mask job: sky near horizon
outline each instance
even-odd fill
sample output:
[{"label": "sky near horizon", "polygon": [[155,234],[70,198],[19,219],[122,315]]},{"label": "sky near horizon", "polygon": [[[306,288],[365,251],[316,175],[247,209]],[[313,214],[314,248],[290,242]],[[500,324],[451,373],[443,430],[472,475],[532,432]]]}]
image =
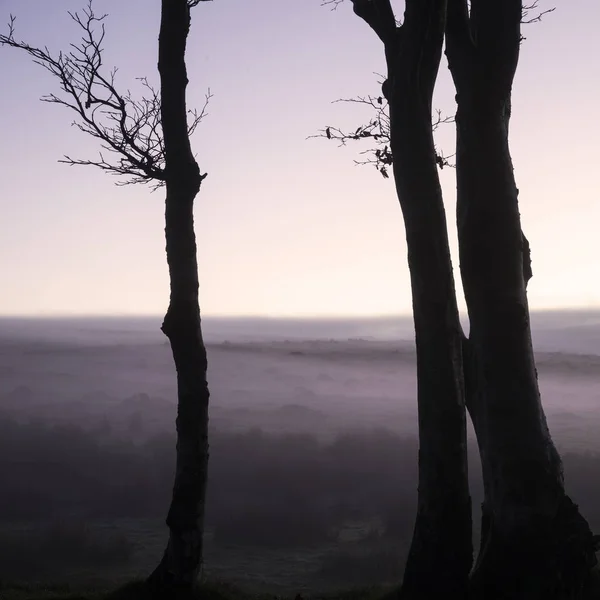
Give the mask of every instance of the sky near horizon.
[{"label": "sky near horizon", "polygon": [[[201,105],[207,88],[213,93],[207,116],[191,140],[202,171],[208,172],[196,204],[201,310],[208,315],[372,315],[410,312],[411,300],[403,220],[391,180],[385,180],[371,167],[353,165],[360,148],[307,138],[326,125],[356,126],[369,115],[358,107],[331,103],[338,98],[379,93],[376,74],[385,71],[381,44],[370,29],[352,13],[349,1],[333,12],[319,5],[321,0],[213,0],[194,8],[188,48],[189,106]],[[94,169],[56,164],[64,154],[85,158],[96,156],[96,142],[69,125],[73,119],[66,109],[40,102],[39,97],[58,88],[50,75],[15,49],[0,48],[0,112],[2,177],[0,181],[0,315],[160,314],[168,304],[168,276],[164,252],[163,193],[143,186],[115,187],[115,179]],[[527,26],[514,91],[511,146],[520,198],[523,227],[531,243],[534,275],[529,287],[530,306],[535,309],[600,307],[600,189],[597,160],[599,127],[594,115],[600,102],[600,62],[597,47],[598,0],[555,0],[556,10],[540,24]],[[93,0],[96,12],[108,12],[105,65],[119,65],[118,83],[135,91],[135,77],[145,76],[155,83],[160,0]],[[16,37],[57,50],[79,37],[66,12],[81,9],[84,0],[0,0],[0,24],[17,15]],[[441,172],[457,281],[459,277],[454,220],[455,174],[451,168]],[[434,105],[448,114],[454,113],[454,90],[443,56]],[[453,125],[441,129],[437,142],[447,155],[453,153]],[[395,2],[400,17],[404,3]],[[543,9],[554,3],[542,0]]]}]

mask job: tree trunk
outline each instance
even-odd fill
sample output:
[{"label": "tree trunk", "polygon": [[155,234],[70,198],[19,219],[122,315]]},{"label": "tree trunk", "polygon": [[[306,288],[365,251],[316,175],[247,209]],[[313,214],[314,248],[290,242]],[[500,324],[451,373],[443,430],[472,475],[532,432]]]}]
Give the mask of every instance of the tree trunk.
[{"label": "tree trunk", "polygon": [[466,420],[462,358],[462,333],[458,314],[445,214],[432,133],[432,97],[441,57],[445,26],[446,0],[406,0],[404,22],[398,27],[390,0],[353,0],[353,11],[372,28],[384,45],[388,74],[382,90],[390,108],[390,140],[396,189],[404,217],[411,282],[417,353],[419,442],[419,478],[417,518],[400,594],[402,598],[466,597],[469,572],[472,564],[472,530],[466,446]]},{"label": "tree trunk", "polygon": [[480,433],[481,424],[479,419],[479,415],[485,399],[483,395],[484,390],[482,383],[478,377],[477,357],[470,341],[463,333],[462,338],[462,350],[465,393],[465,404],[475,432],[480,457],[484,495],[481,507],[480,534],[479,548],[474,569],[477,569],[478,563],[481,556],[481,551],[486,545],[491,522],[489,496],[489,458],[485,451]]},{"label": "tree trunk", "polygon": [[[481,424],[478,420],[478,415],[485,401],[483,383],[478,376],[477,356],[469,339],[463,336],[463,366],[465,377],[465,402],[475,431],[481,463],[484,496],[481,507],[480,540],[476,563],[473,569],[478,570],[480,560],[485,554],[484,550],[488,540],[491,528],[490,487],[490,461],[483,441],[483,437],[480,433]],[[523,256],[523,270],[525,289],[532,276],[531,260],[529,242],[522,232]],[[509,128],[511,112],[511,98],[509,97],[504,115],[507,136]]]},{"label": "tree trunk", "polygon": [[[419,446],[419,479],[417,517],[401,591],[401,598],[466,597],[469,572],[472,564],[472,530],[466,446],[466,419],[461,345],[462,335],[458,313],[443,200],[438,176],[431,118],[433,92],[442,50],[445,1],[407,1],[404,24],[400,27],[374,27],[384,40],[389,77],[383,89],[390,106],[390,136],[395,184],[404,218],[411,280],[417,356]],[[369,6],[367,2],[362,10],[372,12],[371,26],[377,26],[376,18],[383,6]]]},{"label": "tree trunk", "polygon": [[[463,335],[462,343],[463,355],[463,365],[465,381],[465,402],[475,432],[481,464],[484,497],[481,505],[480,536],[479,546],[474,571],[478,569],[480,561],[485,554],[484,550],[488,540],[491,527],[490,486],[491,471],[490,458],[484,443],[484,435],[481,431],[481,423],[478,417],[485,402],[484,391],[485,386],[478,375],[479,371],[477,361],[477,355],[470,340]],[[529,241],[522,233],[523,247],[523,269],[525,280],[525,288],[532,275]]]},{"label": "tree trunk", "polygon": [[416,338],[419,428],[419,485],[417,518],[402,588],[404,598],[465,597],[472,560],[471,505],[468,484],[466,444],[466,419],[462,370],[461,331],[456,301],[445,214],[438,177],[431,128],[431,106],[422,101],[418,91],[406,86],[391,105],[392,145],[396,186],[405,220]]},{"label": "tree trunk", "polygon": [[161,78],[161,116],[165,146],[166,171],[165,234],[171,293],[169,307],[161,329],[169,339],[177,374],[177,420],[176,471],[171,503],[168,514],[169,540],[161,562],[149,578],[149,583],[158,594],[167,598],[191,596],[201,573],[203,554],[204,508],[208,461],[208,415],[209,393],[207,382],[207,356],[202,337],[198,293],[199,283],[193,213],[194,201],[203,179],[192,153],[189,140],[185,96],[187,77],[185,62],[185,46],[190,24],[188,0],[163,0],[159,41],[159,70]]},{"label": "tree trunk", "polygon": [[206,379],[207,357],[202,338],[198,299],[198,283],[195,240],[193,228],[193,196],[168,195],[166,205],[166,227],[167,253],[172,288],[170,305],[161,328],[170,341],[177,374],[178,404],[176,425],[177,431],[177,449],[175,482],[167,522],[170,532],[169,541],[162,562],[151,577],[151,582],[162,588],[187,590],[195,587],[201,570],[203,553],[202,545],[205,496],[208,460],[208,414],[209,392]]},{"label": "tree trunk", "polygon": [[588,526],[564,492],[561,461],[550,436],[540,398],[533,354],[524,273],[526,248],[522,235],[516,188],[508,143],[508,132],[505,111],[509,96],[500,101],[495,88],[482,78],[458,93],[457,131],[458,225],[461,271],[470,320],[470,339],[476,358],[478,380],[483,383],[485,400],[477,414],[479,443],[486,460],[490,518],[488,536],[472,578],[473,593],[490,600],[497,598],[527,599],[562,598],[582,585],[594,561],[592,536]]},{"label": "tree trunk", "polygon": [[565,493],[560,457],[551,439],[540,398],[532,346],[526,285],[531,273],[528,243],[521,230],[518,198],[508,140],[512,84],[518,61],[521,38],[522,1],[473,2],[469,12],[467,0],[448,0],[446,31],[446,52],[457,92],[457,218],[461,272],[470,321],[469,345],[474,357],[474,375],[483,401],[477,404],[476,426],[486,487],[486,508],[482,547],[470,581],[473,598],[523,600],[578,598],[595,561],[593,538],[586,522]]}]

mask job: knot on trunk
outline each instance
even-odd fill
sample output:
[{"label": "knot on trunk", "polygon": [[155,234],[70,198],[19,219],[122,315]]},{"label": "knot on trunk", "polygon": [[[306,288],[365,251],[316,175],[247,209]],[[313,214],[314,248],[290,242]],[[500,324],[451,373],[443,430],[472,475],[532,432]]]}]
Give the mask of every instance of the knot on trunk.
[{"label": "knot on trunk", "polygon": [[392,93],[392,84],[389,78],[382,82],[382,93],[388,103],[390,102]]}]

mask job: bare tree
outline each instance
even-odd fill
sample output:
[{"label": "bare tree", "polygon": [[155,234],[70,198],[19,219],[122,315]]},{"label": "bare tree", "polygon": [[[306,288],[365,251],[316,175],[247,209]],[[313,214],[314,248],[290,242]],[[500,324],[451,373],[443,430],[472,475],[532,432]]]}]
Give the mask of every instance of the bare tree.
[{"label": "bare tree", "polygon": [[382,96],[357,100],[374,108],[376,117],[350,134],[329,127],[320,133],[329,139],[375,141],[376,148],[369,158],[385,176],[390,165],[404,218],[410,268],[417,355],[419,430],[419,477],[417,518],[401,591],[403,598],[466,598],[469,572],[472,564],[471,509],[467,474],[465,401],[461,349],[461,335],[443,201],[437,168],[438,160],[432,133],[432,98],[441,56],[444,31],[445,0],[407,0],[403,23],[399,25],[389,0],[352,0],[354,12],[369,25],[383,43],[388,75],[382,86]]},{"label": "bare tree", "polygon": [[[540,399],[532,347],[526,291],[527,284],[532,275],[529,243],[521,231],[516,188],[508,144],[512,84],[522,38],[520,25],[537,22],[554,9],[540,10],[537,0],[527,6],[515,0],[505,2],[448,0],[447,53],[458,95],[457,134],[458,219],[461,271],[471,322],[470,338],[462,336],[466,403],[476,431],[482,461],[485,497],[482,513],[481,549],[471,579],[470,593],[476,598],[579,598],[596,563],[594,552],[598,540],[565,492],[560,458],[550,436]],[[397,158],[388,148],[385,124],[390,122],[385,103],[367,98],[375,118],[350,134],[329,126],[319,135],[342,142],[367,140],[376,143],[364,151],[370,158],[358,164],[373,162],[384,175]],[[326,4],[339,5],[343,0],[327,0]]]},{"label": "bare tree", "polygon": [[457,216],[461,271],[470,320],[469,344],[474,357],[473,374],[479,390],[476,421],[486,489],[487,517],[479,558],[472,577],[472,590],[476,597],[527,599],[580,598],[595,561],[594,540],[588,525],[565,492],[561,461],[550,435],[540,397],[531,338],[526,285],[531,275],[529,248],[521,230],[518,195],[508,141],[512,85],[522,39],[520,22],[540,19],[527,17],[527,9],[521,0],[507,0],[501,3],[479,0],[469,7],[466,0],[448,0],[446,51],[457,92]]},{"label": "bare tree", "polygon": [[90,165],[121,178],[120,184],[143,183],[166,189],[165,218],[166,251],[170,277],[170,303],[161,328],[170,341],[177,375],[177,450],[176,471],[171,504],[167,519],[170,535],[163,559],[148,580],[158,591],[171,598],[175,592],[189,595],[196,586],[202,565],[203,551],[204,507],[208,457],[208,413],[207,356],[202,336],[198,294],[199,284],[193,214],[194,201],[207,174],[202,174],[191,150],[190,137],[205,114],[206,105],[199,112],[186,110],[187,74],[185,60],[186,43],[190,26],[190,9],[205,0],[163,0],[158,47],[158,66],[160,77],[160,91],[155,90],[146,79],[139,80],[147,95],[136,100],[131,93],[117,89],[116,69],[107,70],[103,63],[103,47],[106,15],[95,15],[91,0],[81,13],[68,13],[83,33],[79,44],[71,44],[67,51],[54,54],[47,48],[36,47],[15,38],[14,20],[11,16],[8,33],[0,36],[0,44],[26,51],[32,59],[52,74],[59,84],[59,92],[47,95],[42,100],[67,107],[75,113],[75,126],[100,141],[101,150],[97,158],[85,159],[66,157],[61,161],[71,165]]}]

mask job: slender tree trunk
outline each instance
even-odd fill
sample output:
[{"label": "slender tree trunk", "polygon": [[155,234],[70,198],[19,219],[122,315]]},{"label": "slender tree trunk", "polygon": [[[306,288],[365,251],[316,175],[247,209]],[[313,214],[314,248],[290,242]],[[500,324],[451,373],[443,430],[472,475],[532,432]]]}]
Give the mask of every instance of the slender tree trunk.
[{"label": "slender tree trunk", "polygon": [[472,564],[472,529],[466,445],[466,419],[462,357],[462,334],[458,313],[443,200],[437,171],[436,154],[432,134],[432,98],[440,62],[445,28],[446,0],[406,0],[404,22],[398,27],[390,0],[352,0],[354,12],[372,28],[384,45],[388,74],[382,90],[390,108],[390,136],[395,184],[404,218],[411,282],[417,353],[419,434],[419,478],[417,518],[400,594],[403,599],[425,599],[441,597],[465,598],[467,593],[469,572]]},{"label": "slender tree trunk", "polygon": [[[478,570],[480,560],[485,554],[484,550],[489,538],[492,517],[491,513],[490,492],[491,467],[490,458],[484,443],[484,435],[481,431],[481,424],[478,417],[485,403],[485,387],[478,374],[479,372],[476,354],[469,339],[463,335],[463,365],[465,381],[465,401],[474,429],[477,441],[481,464],[484,497],[481,505],[480,538],[476,563],[473,569]],[[523,268],[526,286],[532,275],[529,242],[523,233]]]},{"label": "slender tree trunk", "polygon": [[209,392],[206,379],[207,357],[202,338],[198,299],[198,283],[195,238],[193,228],[193,196],[182,193],[171,196],[167,192],[166,221],[167,254],[171,279],[171,301],[161,329],[170,340],[177,376],[178,401],[176,426],[177,434],[176,472],[171,505],[166,519],[170,533],[167,548],[160,564],[151,577],[151,582],[166,591],[175,588],[185,592],[195,587],[201,571],[203,555],[204,505],[208,460],[208,414]]},{"label": "slender tree trunk", "polygon": [[482,443],[483,438],[480,433],[481,425],[479,417],[485,399],[483,394],[484,387],[478,376],[477,358],[470,341],[463,333],[462,338],[462,349],[465,392],[465,402],[475,433],[480,457],[484,494],[481,506],[481,512],[479,546],[476,563],[474,567],[476,570],[481,553],[481,549],[485,547],[487,540],[491,522],[489,496],[489,475],[490,471],[489,458]]},{"label": "slender tree trunk", "polygon": [[418,91],[408,86],[394,100],[391,107],[392,141],[396,187],[404,215],[412,291],[417,353],[419,433],[419,486],[417,518],[403,583],[402,596],[408,598],[465,597],[472,560],[471,504],[468,486],[466,443],[466,420],[462,371],[461,334],[448,241],[446,219],[438,177],[431,128],[431,106],[422,100]]},{"label": "slender tree trunk", "polygon": [[592,536],[588,526],[564,492],[561,461],[550,436],[540,398],[533,354],[526,289],[526,247],[521,229],[517,192],[509,149],[506,110],[510,96],[499,97],[496,88],[481,77],[466,88],[459,88],[457,122],[458,229],[462,278],[470,317],[470,339],[476,358],[478,380],[483,383],[485,400],[477,414],[479,444],[486,461],[489,509],[487,537],[472,578],[473,592],[487,599],[500,598],[564,598],[583,584],[594,560]]},{"label": "slender tree trunk", "polygon": [[[484,383],[478,375],[477,356],[468,338],[463,337],[463,361],[465,373],[465,386],[466,404],[476,435],[481,462],[484,496],[481,508],[480,539],[478,555],[474,570],[478,569],[480,560],[485,554],[485,549],[491,528],[491,514],[490,491],[491,468],[489,455],[483,442],[484,438],[478,416],[485,402],[484,391]],[[523,272],[525,289],[532,276],[530,249],[529,242],[522,232],[522,248]],[[508,136],[511,112],[511,98],[509,97],[504,112],[506,131]]]},{"label": "slender tree trunk", "polygon": [[177,374],[177,430],[176,471],[171,504],[168,514],[169,540],[162,560],[149,579],[149,583],[164,597],[190,596],[198,581],[202,566],[203,554],[204,508],[208,461],[208,415],[209,393],[207,382],[207,356],[202,337],[198,293],[199,283],[193,213],[194,201],[203,179],[192,153],[188,136],[185,92],[188,81],[185,64],[185,47],[190,24],[188,0],[163,0],[159,41],[159,70],[161,78],[161,112],[166,158],[166,188],[165,221],[166,249],[170,278],[170,304],[161,329],[169,339]]},{"label": "slender tree trunk", "polygon": [[466,447],[466,419],[462,365],[461,330],[457,306],[443,200],[438,176],[431,120],[433,91],[441,56],[444,27],[445,2],[441,0],[407,1],[404,24],[397,29],[389,2],[354,3],[355,12],[369,23],[384,41],[389,78],[382,88],[390,107],[390,132],[394,178],[405,224],[413,303],[417,356],[419,432],[419,478],[417,518],[401,591],[401,598],[465,597],[472,560],[472,530]]}]

